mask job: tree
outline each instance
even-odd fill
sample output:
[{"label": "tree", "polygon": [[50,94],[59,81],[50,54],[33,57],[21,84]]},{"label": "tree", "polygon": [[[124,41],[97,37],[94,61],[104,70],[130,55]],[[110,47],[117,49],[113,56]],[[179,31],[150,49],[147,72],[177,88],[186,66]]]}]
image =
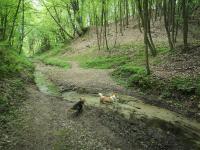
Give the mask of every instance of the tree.
[{"label": "tree", "polygon": [[25,20],[24,11],[25,11],[24,6],[25,8],[25,0],[22,0],[22,17],[21,21],[22,19],[21,28],[21,32],[20,41],[19,54],[23,53],[22,52],[24,37],[24,28],[25,22],[24,24]]},{"label": "tree", "polygon": [[150,73],[149,61],[148,50],[148,32],[147,34],[148,30],[148,0],[143,0],[143,4],[144,8],[143,12],[143,16],[144,20],[143,18],[144,32],[144,37],[145,51],[146,65],[146,71],[148,76]]},{"label": "tree", "polygon": [[19,11],[20,5],[22,0],[19,0],[18,3],[16,11],[14,16],[13,19],[11,30],[8,41],[10,47],[12,44],[12,39],[15,26],[17,18],[18,13]]},{"label": "tree", "polygon": [[182,11],[183,21],[183,37],[184,49],[186,50],[188,46],[188,40],[187,42],[188,34],[188,0],[184,0],[182,1],[182,5],[183,13]]}]

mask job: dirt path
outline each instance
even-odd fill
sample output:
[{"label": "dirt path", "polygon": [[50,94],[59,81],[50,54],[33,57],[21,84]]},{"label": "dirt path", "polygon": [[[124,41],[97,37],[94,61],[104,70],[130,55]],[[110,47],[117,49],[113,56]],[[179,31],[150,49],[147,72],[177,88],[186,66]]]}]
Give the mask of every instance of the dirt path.
[{"label": "dirt path", "polygon": [[[26,150],[30,150],[59,149],[57,150],[64,149],[99,149],[114,148],[123,147],[123,144],[127,144],[124,140],[118,136],[116,136],[114,132],[105,125],[102,124],[101,120],[99,120],[98,116],[100,112],[88,108],[85,114],[79,118],[74,118],[72,114],[68,110],[72,105],[72,103],[65,101],[58,97],[49,96],[44,94],[40,92],[33,86],[30,87],[27,87],[27,91],[29,96],[23,107],[21,111],[20,119],[23,120],[21,123],[22,128],[19,129],[20,137],[18,142],[14,149]],[[94,115],[94,111],[97,113]]]},{"label": "dirt path", "polygon": [[[133,150],[131,149],[140,150],[158,150],[163,149],[168,150],[180,150],[197,149],[194,144],[193,140],[184,135],[182,129],[173,126],[173,124],[155,118],[153,119],[145,118],[145,116],[137,118],[133,113],[130,119],[126,119],[121,115],[108,107],[95,107],[90,105],[86,105],[83,113],[79,117],[74,117],[73,112],[67,110],[75,103],[62,98],[61,96],[54,96],[45,92],[41,92],[35,85],[28,85],[26,88],[28,97],[22,106],[18,114],[17,120],[13,122],[15,129],[14,135],[15,137],[10,147],[6,148],[6,150],[12,149],[13,150],[78,150]],[[111,90],[114,87],[121,88],[109,76],[110,70],[81,69],[76,62],[71,62],[71,69],[65,70],[55,67],[47,66],[37,63],[36,72],[41,72],[53,82],[62,87],[66,87],[70,83],[74,87],[77,85],[82,88],[86,87],[90,90],[96,88],[104,90],[107,89]]]},{"label": "dirt path", "polygon": [[157,127],[157,125],[153,124],[152,120],[148,120],[144,118],[139,119],[135,118],[131,120],[127,120],[120,115],[106,109],[91,107],[85,107],[84,113],[78,117],[73,117],[73,113],[68,111],[69,107],[73,104],[61,98],[47,95],[42,93],[33,85],[28,87],[27,86],[28,97],[19,113],[18,121],[22,122],[16,126],[17,130],[17,137],[14,146],[9,149],[18,150],[45,150],[43,149],[52,150],[81,150],[79,149],[88,150],[105,150],[109,149],[114,150],[132,150],[130,149],[143,150],[168,149],[173,150],[196,149],[191,145],[190,141],[185,142],[183,137],[178,137],[175,129],[169,127],[165,130]]},{"label": "dirt path", "polygon": [[48,76],[49,79],[59,87],[61,91],[66,91],[70,90],[74,88],[78,88],[91,93],[97,93],[103,91],[111,92],[114,91],[119,91],[123,90],[123,88],[111,79],[110,75],[109,75],[112,71],[113,70],[101,69],[86,69],[80,68],[78,63],[72,61],[71,63],[70,61],[71,67],[71,68],[67,70],[62,69],[57,67],[48,66],[41,64],[37,64],[37,65],[36,69],[44,74]]}]

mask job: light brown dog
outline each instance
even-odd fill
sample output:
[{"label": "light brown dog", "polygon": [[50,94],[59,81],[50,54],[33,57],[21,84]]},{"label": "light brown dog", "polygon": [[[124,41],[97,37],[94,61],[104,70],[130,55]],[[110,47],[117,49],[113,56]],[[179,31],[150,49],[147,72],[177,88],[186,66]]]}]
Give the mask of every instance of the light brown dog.
[{"label": "light brown dog", "polygon": [[104,104],[107,103],[111,103],[115,101],[116,99],[116,98],[115,94],[112,94],[112,95],[108,97],[109,96],[103,96],[103,94],[101,93],[97,94],[100,96],[100,103]]}]

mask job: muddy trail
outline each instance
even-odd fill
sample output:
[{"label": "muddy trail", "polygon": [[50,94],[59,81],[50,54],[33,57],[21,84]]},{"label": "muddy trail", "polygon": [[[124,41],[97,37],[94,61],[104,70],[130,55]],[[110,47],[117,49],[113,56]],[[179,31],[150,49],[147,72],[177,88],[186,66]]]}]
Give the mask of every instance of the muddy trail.
[{"label": "muddy trail", "polygon": [[[70,149],[77,150],[81,149],[88,150],[92,150],[96,149],[101,150],[105,149],[118,150],[129,150],[133,149],[138,150],[189,150],[187,149],[195,150],[200,148],[200,124],[193,120],[188,119],[180,115],[170,111],[146,104],[134,97],[118,94],[118,101],[109,105],[99,105],[98,91],[108,94],[113,91],[123,90],[123,88],[115,83],[109,76],[111,70],[81,69],[76,62],[72,62],[71,69],[66,70],[51,66],[47,66],[40,63],[36,63],[35,80],[37,86],[33,85],[26,86],[28,97],[19,112],[16,128],[17,130],[15,143],[6,149],[27,150],[37,150],[52,149],[61,150]],[[84,97],[87,101],[83,112],[79,117],[74,116],[74,112],[68,110],[78,101],[80,97]]]}]

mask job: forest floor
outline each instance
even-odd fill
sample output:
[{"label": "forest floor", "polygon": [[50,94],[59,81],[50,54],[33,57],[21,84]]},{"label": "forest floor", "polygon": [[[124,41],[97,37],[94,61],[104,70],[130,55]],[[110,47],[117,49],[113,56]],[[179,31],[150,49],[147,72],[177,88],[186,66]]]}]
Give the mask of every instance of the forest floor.
[{"label": "forest floor", "polygon": [[[170,107],[173,111],[160,108],[161,107],[167,108],[163,100],[164,105],[160,104],[162,101],[158,99],[151,99],[149,95],[144,95],[144,99],[139,96],[134,91],[128,92],[126,88],[114,81],[111,76],[113,69],[95,69],[82,67],[82,61],[109,54],[104,51],[92,51],[96,44],[95,32],[93,29],[85,36],[77,39],[71,43],[71,50],[60,51],[56,59],[69,64],[64,68],[44,64],[40,61],[36,60],[35,65],[35,78],[36,85],[30,84],[25,87],[27,98],[23,103],[17,113],[17,118],[10,122],[12,129],[12,133],[6,133],[3,148],[7,150],[11,149],[22,150],[35,150],[52,149],[61,150],[70,149],[77,150],[81,149],[88,150],[101,149],[120,150],[128,150],[132,149],[141,150],[158,150],[162,149],[171,150],[194,150],[199,149],[200,145],[200,126],[198,122],[173,112],[175,111],[174,105]],[[194,57],[190,55],[181,55],[164,64],[167,64],[173,61],[172,65],[154,66],[151,68],[157,76],[168,78],[177,74],[194,74],[198,74],[199,64],[198,57]],[[137,29],[132,30],[137,26],[132,26],[124,30],[124,36],[118,35],[117,41],[118,45],[129,44],[135,42],[141,43],[143,39],[142,33]],[[98,92],[108,95],[113,92],[117,93],[119,101],[110,105],[100,105],[99,102]],[[69,110],[80,97],[86,97],[86,105],[82,114],[77,117]],[[159,42],[167,42],[163,28],[156,27],[152,30],[154,39]],[[114,28],[110,26],[109,41],[112,46],[115,40]],[[196,63],[194,68],[184,69],[187,63],[178,63],[192,60],[192,58],[196,58],[189,65]],[[143,103],[150,98],[152,105],[156,100],[159,104],[158,107]]]},{"label": "forest floor", "polygon": [[[85,89],[90,90],[97,89],[91,93],[96,93],[100,89],[104,91],[110,90],[114,90],[113,87],[121,88],[109,76],[110,70],[88,69],[81,69],[75,62],[71,62],[71,69],[67,70],[52,66],[47,66],[40,63],[36,63],[36,82],[38,86],[32,85],[27,85],[26,89],[28,97],[24,102],[18,112],[17,119],[12,122],[15,133],[12,134],[16,137],[11,140],[6,149],[26,150],[29,149],[33,150],[52,149],[70,149],[77,150],[81,149],[88,150],[100,149],[123,150],[135,149],[140,150],[147,150],[164,149],[177,150],[198,149],[198,140],[200,135],[198,135],[198,123],[195,123],[190,120],[184,122],[185,119],[178,115],[176,117],[172,115],[171,118],[175,118],[175,120],[163,120],[158,118],[169,118],[162,116],[162,110],[159,108],[153,108],[150,110],[157,110],[153,114],[160,114],[161,117],[154,116],[150,117],[147,116],[148,112],[144,115],[142,111],[147,111],[149,106],[142,108],[143,104],[137,108],[137,100],[133,107],[135,107],[135,111],[131,112],[129,119],[115,110],[115,111],[109,106],[92,105],[89,100],[91,99],[86,96],[86,105],[83,112],[80,116],[76,117],[69,110],[78,99],[79,95],[74,99],[71,96],[67,97],[59,94],[66,94],[72,91],[76,91],[85,93]],[[46,79],[46,82],[51,82],[57,85],[59,89],[58,95],[54,95],[47,90],[53,90],[47,86],[47,83],[40,84],[43,79],[37,80],[37,73],[42,73]],[[99,97],[94,96],[98,104]],[[166,112],[165,115],[171,115],[171,112]],[[127,110],[128,103],[124,109]],[[42,87],[46,84],[46,88]],[[89,76],[94,76],[90,78]]]},{"label": "forest floor", "polygon": [[60,88],[60,91],[76,90],[77,88],[79,89],[86,90],[86,92],[92,93],[96,93],[104,91],[108,91],[106,93],[114,91],[123,91],[123,87],[118,84],[114,82],[110,75],[113,70],[111,69],[89,69],[91,68],[84,69],[79,66],[78,62],[72,61],[68,63],[70,63],[71,67],[70,68],[66,70],[58,67],[54,67],[42,64],[43,63],[38,63],[37,66],[37,70],[43,73],[44,74]]}]

